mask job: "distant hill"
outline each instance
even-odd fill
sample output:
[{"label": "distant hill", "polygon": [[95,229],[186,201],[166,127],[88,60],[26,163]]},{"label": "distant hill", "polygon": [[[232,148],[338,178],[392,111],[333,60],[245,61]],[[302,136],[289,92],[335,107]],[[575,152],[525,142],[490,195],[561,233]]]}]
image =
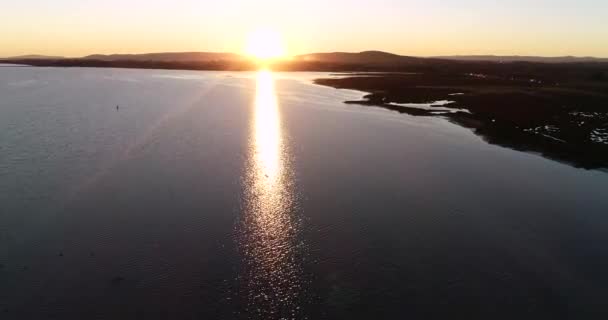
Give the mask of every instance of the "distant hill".
[{"label": "distant hill", "polygon": [[608,62],[608,58],[582,57],[567,56],[555,57],[524,56],[507,56],[485,55],[457,55],[455,56],[437,56],[432,58],[435,58],[448,60],[469,61],[506,62],[529,62],[552,63],[576,63],[599,62]]},{"label": "distant hill", "polygon": [[430,59],[407,56],[405,56],[379,51],[364,51],[357,53],[342,52],[322,53],[315,53],[300,55],[293,57],[295,61],[330,63],[359,64],[390,65],[388,64],[420,64],[428,61]]},{"label": "distant hill", "polygon": [[22,56],[17,56],[4,58],[0,58],[0,59],[9,60],[36,60],[51,60],[64,59],[65,57],[60,56],[56,56],[36,55],[20,55]]},{"label": "distant hill", "polygon": [[244,60],[243,56],[233,53],[205,52],[168,52],[166,53],[157,53],[135,54],[116,54],[106,55],[96,54],[83,57],[82,59],[108,61],[142,61],[185,62],[198,62],[221,61]]},{"label": "distant hill", "polygon": [[301,61],[312,61],[328,63],[369,64],[379,65],[398,64],[425,64],[431,62],[435,63],[448,60],[456,61],[477,62],[525,62],[548,63],[569,63],[608,62],[608,58],[584,57],[565,56],[557,57],[525,56],[509,56],[487,55],[463,55],[445,56],[423,57],[404,56],[380,51],[365,51],[357,53],[340,52],[324,53],[311,53],[297,56],[293,59]]}]

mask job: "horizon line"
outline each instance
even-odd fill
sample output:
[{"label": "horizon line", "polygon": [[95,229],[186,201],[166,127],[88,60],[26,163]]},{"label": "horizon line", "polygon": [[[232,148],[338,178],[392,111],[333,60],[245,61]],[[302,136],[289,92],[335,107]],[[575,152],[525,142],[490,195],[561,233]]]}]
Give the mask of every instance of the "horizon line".
[{"label": "horizon line", "polygon": [[[524,58],[528,57],[539,58],[545,58],[549,59],[554,58],[603,59],[608,59],[608,56],[604,57],[587,55],[544,55],[522,54],[453,54],[431,55],[411,55],[373,49],[358,51],[320,51],[287,55],[287,59],[294,57],[316,54],[330,54],[335,53],[358,54],[369,52],[376,52],[405,57],[426,58],[466,57],[494,57],[498,58],[502,57],[507,58]],[[119,53],[93,53],[80,56],[69,56],[32,53],[0,57],[0,59],[20,58],[21,57],[34,56],[58,58],[69,59],[79,59],[97,55],[107,56],[116,55],[135,55],[158,54],[202,53],[217,54],[230,54],[238,56],[246,57],[246,54],[229,51],[156,51],[154,52],[141,52]]]}]

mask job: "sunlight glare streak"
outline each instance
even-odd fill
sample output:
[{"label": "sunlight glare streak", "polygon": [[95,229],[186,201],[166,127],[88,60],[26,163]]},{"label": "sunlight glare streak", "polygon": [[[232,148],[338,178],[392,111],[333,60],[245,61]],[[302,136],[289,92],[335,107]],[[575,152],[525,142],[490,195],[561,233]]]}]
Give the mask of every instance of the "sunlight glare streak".
[{"label": "sunlight glare streak", "polygon": [[261,172],[267,179],[269,184],[274,185],[282,169],[280,148],[281,144],[280,122],[278,109],[278,105],[271,72],[265,70],[258,72],[255,105],[255,130],[256,152],[256,162],[260,167]]},{"label": "sunlight glare streak", "polygon": [[257,75],[257,79],[249,156],[245,184],[245,209],[240,231],[239,246],[243,252],[244,261],[240,278],[244,280],[239,288],[248,299],[244,312],[254,313],[260,318],[297,318],[300,311],[299,299],[302,295],[302,273],[298,258],[302,243],[298,242],[299,222],[295,217],[296,204],[288,154],[283,138],[279,106],[272,73],[266,70],[260,70]]}]

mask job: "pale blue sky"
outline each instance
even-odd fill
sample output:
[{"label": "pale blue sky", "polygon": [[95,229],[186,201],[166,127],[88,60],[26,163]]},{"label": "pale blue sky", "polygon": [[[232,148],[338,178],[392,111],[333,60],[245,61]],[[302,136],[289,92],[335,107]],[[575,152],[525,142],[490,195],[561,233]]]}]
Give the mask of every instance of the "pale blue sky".
[{"label": "pale blue sky", "polygon": [[261,26],[275,29],[283,35],[289,52],[293,54],[315,51],[357,51],[373,49],[413,55],[476,54],[565,55],[588,55],[608,57],[608,1],[604,0],[525,0],[502,1],[463,0],[459,1],[381,0],[372,1],[354,0],[312,0],[308,1],[270,0],[251,1],[237,0],[212,1],[178,0],[104,0],[4,0],[0,14],[0,56],[32,53],[77,56],[93,53],[174,51],[230,51],[241,52],[248,32]]}]

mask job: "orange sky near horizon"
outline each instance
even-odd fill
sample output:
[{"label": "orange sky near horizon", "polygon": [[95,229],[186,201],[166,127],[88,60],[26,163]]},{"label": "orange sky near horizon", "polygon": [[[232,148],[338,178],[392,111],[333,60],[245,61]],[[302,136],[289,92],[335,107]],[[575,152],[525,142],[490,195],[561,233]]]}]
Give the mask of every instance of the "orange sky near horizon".
[{"label": "orange sky near horizon", "polygon": [[405,55],[424,56],[464,54],[528,55],[553,56],[567,55],[608,57],[608,2],[597,0],[513,0],[495,4],[479,0],[465,0],[448,4],[438,0],[423,1],[417,0],[332,0],[287,1],[269,0],[252,1],[238,0],[213,1],[179,0],[133,0],[128,2],[116,0],[58,0],[52,1],[30,0],[6,0],[0,13],[0,57],[28,54],[56,55],[77,57],[91,54],[199,51],[232,52],[243,53],[248,32],[260,27],[271,28],[282,34],[289,55],[312,52],[381,50]]}]

